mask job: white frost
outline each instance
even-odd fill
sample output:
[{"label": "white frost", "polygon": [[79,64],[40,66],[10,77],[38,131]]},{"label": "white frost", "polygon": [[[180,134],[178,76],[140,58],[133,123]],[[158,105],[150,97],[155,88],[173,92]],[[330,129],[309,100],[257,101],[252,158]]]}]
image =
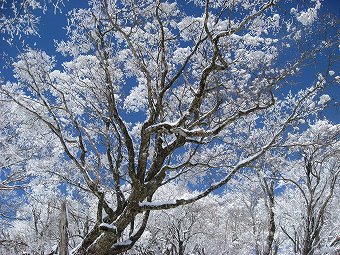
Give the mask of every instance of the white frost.
[{"label": "white frost", "polygon": [[170,204],[176,204],[176,201],[174,200],[170,200],[172,201],[158,201],[146,202],[148,201],[144,202],[140,202],[139,205],[140,206],[160,206]]},{"label": "white frost", "polygon": [[329,73],[330,76],[332,76],[336,73],[334,71],[330,70]]},{"label": "white frost", "polygon": [[317,16],[317,11],[320,9],[321,5],[320,1],[317,1],[317,2],[314,8],[308,8],[308,10],[307,11],[303,11],[298,14],[297,15],[297,20],[305,26],[310,25],[316,20]]},{"label": "white frost", "polygon": [[140,78],[138,80],[138,85],[131,90],[130,93],[126,98],[124,102],[124,108],[132,112],[137,112],[143,109],[144,109],[147,104],[147,92],[146,83],[147,83],[146,79]]},{"label": "white frost", "polygon": [[107,229],[109,229],[116,230],[116,226],[113,226],[115,225],[105,223],[101,223],[99,226],[99,227],[103,227]]},{"label": "white frost", "polygon": [[331,100],[330,96],[326,94],[325,94],[321,96],[320,97],[318,104],[321,105],[325,104],[326,103]]},{"label": "white frost", "polygon": [[191,51],[190,47],[185,47],[187,48],[178,48],[174,51],[173,56],[173,60],[176,62],[183,62],[189,54]]}]

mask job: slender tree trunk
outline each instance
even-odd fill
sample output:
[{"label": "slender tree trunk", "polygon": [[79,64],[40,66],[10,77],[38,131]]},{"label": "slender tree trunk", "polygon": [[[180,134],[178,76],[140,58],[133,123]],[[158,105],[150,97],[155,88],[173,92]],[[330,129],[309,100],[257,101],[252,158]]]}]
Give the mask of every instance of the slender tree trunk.
[{"label": "slender tree trunk", "polygon": [[302,254],[300,255],[313,255],[312,248],[312,242],[309,236],[310,235],[309,231],[308,231],[303,242]]},{"label": "slender tree trunk", "polygon": [[272,255],[277,255],[278,253],[279,248],[279,244],[276,242],[274,242],[274,246],[273,250]]},{"label": "slender tree trunk", "polygon": [[59,226],[60,236],[59,251],[59,255],[67,255],[69,254],[68,249],[68,239],[69,241],[68,232],[68,227],[67,210],[66,201],[63,201],[62,205],[61,203],[61,210]]},{"label": "slender tree trunk", "polygon": [[272,246],[274,240],[274,236],[276,231],[275,218],[273,207],[274,207],[274,195],[272,194],[270,194],[269,199],[269,207],[268,205],[269,213],[269,223],[268,234],[266,240],[265,246],[264,248],[263,255],[269,255],[271,254]]},{"label": "slender tree trunk", "polygon": [[179,253],[177,254],[181,255],[184,255],[184,252],[183,241],[180,240],[179,243]]},{"label": "slender tree trunk", "polygon": [[274,241],[274,237],[276,230],[275,215],[274,210],[275,196],[274,191],[275,181],[275,177],[277,174],[276,170],[272,172],[272,178],[268,181],[261,173],[259,169],[258,173],[258,175],[261,185],[262,189],[266,197],[266,207],[269,223],[268,228],[268,232],[264,246],[264,248],[262,254],[264,255],[268,255],[272,254],[272,246]]},{"label": "slender tree trunk", "polygon": [[255,240],[255,255],[260,255],[260,249],[258,241],[258,237],[256,227],[256,221],[254,216],[252,213],[251,217],[252,221],[252,229]]}]

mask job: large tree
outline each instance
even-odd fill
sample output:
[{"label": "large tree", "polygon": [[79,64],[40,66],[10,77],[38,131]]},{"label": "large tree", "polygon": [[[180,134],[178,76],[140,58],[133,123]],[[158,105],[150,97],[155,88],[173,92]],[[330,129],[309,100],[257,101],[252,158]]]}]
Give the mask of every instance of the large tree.
[{"label": "large tree", "polygon": [[[225,186],[241,171],[274,147],[282,144],[288,130],[324,107],[330,97],[323,95],[319,101],[320,92],[335,79],[330,67],[333,63],[333,47],[331,26],[325,34],[317,21],[317,14],[322,4],[318,1],[298,4],[269,0],[247,1],[193,1],[186,5],[172,1],[93,1],[89,2],[89,8],[73,10],[70,14],[67,40],[58,42],[57,50],[69,60],[52,57],[42,50],[29,48],[19,55],[13,66],[16,81],[1,84],[2,104],[14,103],[26,119],[34,120],[36,137],[30,137],[40,145],[46,145],[52,156],[49,162],[44,153],[29,162],[39,175],[39,181],[49,180],[49,175],[57,176],[71,189],[89,193],[97,198],[97,216],[92,228],[72,254],[119,254],[131,248],[144,232],[151,211],[172,208],[192,203]],[[201,190],[190,197],[177,196],[172,200],[153,199],[160,187],[172,183],[180,183]],[[293,84],[295,77],[310,69],[304,65],[310,58],[322,63],[319,74],[295,94],[288,92],[287,84]],[[20,115],[13,128],[22,129]],[[327,59],[318,59],[327,50]]]}]

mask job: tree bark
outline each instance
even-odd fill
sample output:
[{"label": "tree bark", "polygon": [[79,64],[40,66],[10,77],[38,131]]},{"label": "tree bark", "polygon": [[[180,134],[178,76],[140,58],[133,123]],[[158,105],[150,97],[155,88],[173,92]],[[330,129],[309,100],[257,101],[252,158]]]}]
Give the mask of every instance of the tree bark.
[{"label": "tree bark", "polygon": [[66,200],[62,202],[61,206],[61,210],[59,226],[60,236],[59,251],[59,255],[67,255],[69,254],[68,249],[68,243],[69,239],[68,234],[68,224],[67,211]]},{"label": "tree bark", "polygon": [[276,231],[275,216],[273,208],[274,206],[274,195],[272,194],[270,194],[269,200],[269,204],[268,208],[269,210],[269,219],[268,234],[266,240],[265,247],[263,253],[263,255],[270,255],[272,250],[272,245],[274,240],[274,236]]}]

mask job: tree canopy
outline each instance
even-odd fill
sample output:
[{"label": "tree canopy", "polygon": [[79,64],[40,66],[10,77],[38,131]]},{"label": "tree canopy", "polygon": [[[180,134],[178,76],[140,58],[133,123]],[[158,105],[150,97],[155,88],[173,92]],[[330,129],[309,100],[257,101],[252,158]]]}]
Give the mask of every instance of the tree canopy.
[{"label": "tree canopy", "polygon": [[4,1],[7,13],[1,16],[0,29],[9,44],[18,41],[24,44],[17,55],[9,60],[12,74],[2,74],[0,86],[1,119],[0,148],[0,188],[1,196],[0,219],[5,223],[0,236],[0,247],[8,254],[27,251],[33,254],[47,254],[55,244],[60,255],[66,242],[72,250],[70,254],[202,254],[313,254],[336,251],[336,246],[331,243],[340,234],[337,204],[339,200],[339,125],[336,120],[322,117],[326,111],[333,113],[339,91],[338,60],[338,34],[335,17],[324,11],[322,1],[243,0],[239,1],[135,1],[91,0],[86,7],[73,8],[65,17],[68,21],[65,37],[55,39],[55,52],[48,52],[23,39],[25,35],[34,36],[37,27],[39,9],[52,8],[63,11],[68,2],[28,0],[21,2]]}]

